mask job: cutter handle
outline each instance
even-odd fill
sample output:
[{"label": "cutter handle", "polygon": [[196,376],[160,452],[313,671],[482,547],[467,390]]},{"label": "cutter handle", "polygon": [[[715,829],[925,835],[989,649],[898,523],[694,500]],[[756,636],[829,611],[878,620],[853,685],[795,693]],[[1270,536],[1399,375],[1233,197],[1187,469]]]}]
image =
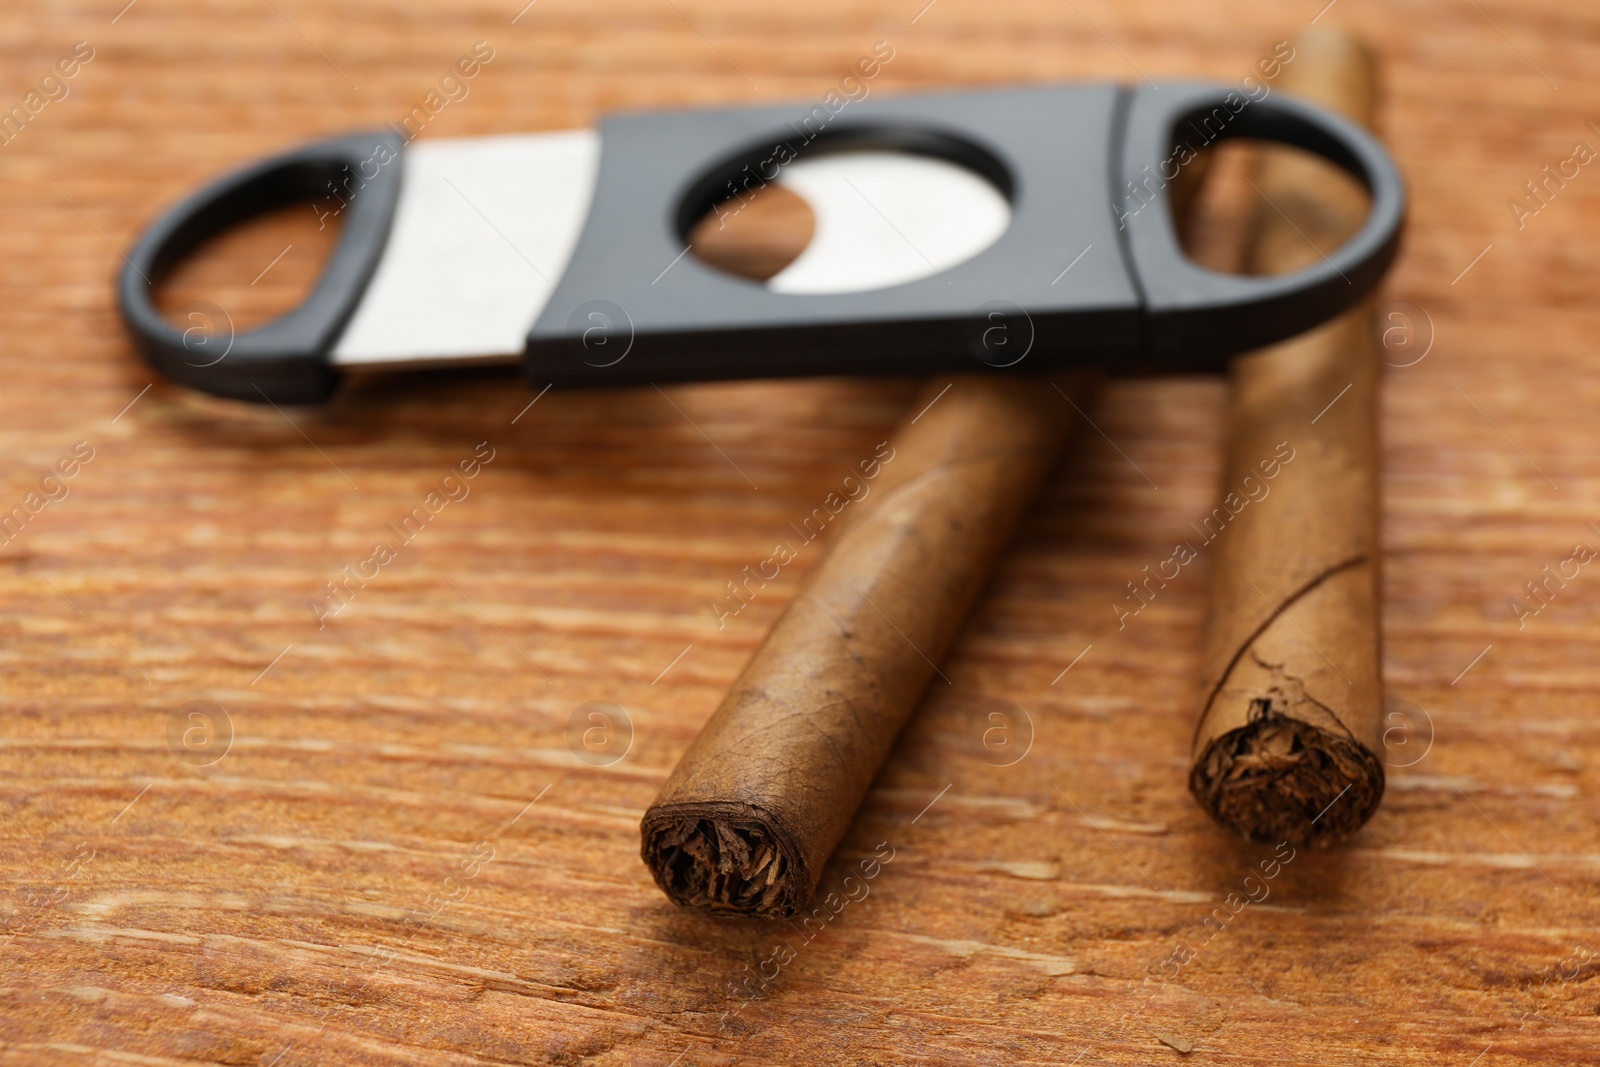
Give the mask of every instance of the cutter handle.
[{"label": "cutter handle", "polygon": [[[148,228],[127,258],[119,279],[118,300],[123,319],[144,358],[166,377],[209,393],[256,402],[311,403],[328,398],[339,379],[329,364],[329,352],[356,307],[382,253],[396,207],[401,179],[403,140],[386,130],[318,142],[243,168],[221,178],[171,208]],[[344,201],[342,233],[318,283],[303,303],[283,316],[248,331],[235,331],[226,309],[211,305],[193,311],[189,324],[174,325],[153,305],[153,289],[177,262],[211,237],[244,220],[288,204],[329,196],[332,190]]]},{"label": "cutter handle", "polygon": [[[1130,102],[1118,175],[1118,198],[1113,204],[1145,302],[1145,358],[1164,369],[1219,369],[1228,356],[1300,334],[1349,308],[1374,289],[1397,255],[1406,208],[1405,185],[1389,154],[1368,131],[1334,113],[1280,93],[1255,100],[1224,84],[1170,84],[1136,90]],[[1183,154],[1207,143],[1233,137],[1259,138],[1306,149],[1345,169],[1366,187],[1372,200],[1363,226],[1339,249],[1322,249],[1322,260],[1297,272],[1272,277],[1244,277],[1207,270],[1188,259],[1180,248],[1167,196],[1144,197],[1144,190],[1169,183]]]}]

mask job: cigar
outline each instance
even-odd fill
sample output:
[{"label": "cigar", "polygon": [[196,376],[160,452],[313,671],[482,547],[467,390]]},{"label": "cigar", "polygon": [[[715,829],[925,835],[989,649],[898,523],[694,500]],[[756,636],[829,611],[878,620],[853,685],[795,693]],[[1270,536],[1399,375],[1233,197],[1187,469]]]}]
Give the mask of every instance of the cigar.
[{"label": "cigar", "polygon": [[[641,856],[668,897],[680,905],[721,913],[786,919],[810,901],[828,858],[842,838],[902,727],[930,681],[949,683],[937,667],[1063,444],[1073,418],[1055,383],[1040,378],[963,376],[931,381],[881,453],[869,494],[854,503],[828,554],[818,562],[721,704],[677,765],[641,824]],[[1080,399],[1093,375],[1060,378],[1064,391]]]},{"label": "cigar", "polygon": [[[1203,701],[1192,749],[1191,792],[1217,822],[1253,840],[1329,846],[1353,834],[1373,814],[1383,794],[1378,528],[1377,357],[1368,304],[1296,339],[1237,359],[1232,366],[1222,507],[1212,513],[1226,524],[1215,535],[1207,598]],[[1262,194],[1249,258],[1254,274],[1282,273],[1317,261],[1358,227],[1366,207],[1358,190],[1331,177],[1329,171],[1281,149],[1267,149],[1255,182]],[[1330,28],[1301,36],[1277,86],[1370,126],[1373,108],[1372,60],[1357,38]]]}]

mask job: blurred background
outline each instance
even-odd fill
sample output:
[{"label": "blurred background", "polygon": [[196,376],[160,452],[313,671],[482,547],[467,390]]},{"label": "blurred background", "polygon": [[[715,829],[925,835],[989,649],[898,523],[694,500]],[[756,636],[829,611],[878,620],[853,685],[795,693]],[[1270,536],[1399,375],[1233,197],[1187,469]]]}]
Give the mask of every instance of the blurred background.
[{"label": "blurred background", "polygon": [[[17,516],[0,536],[0,1058],[12,1063],[1093,1063],[1562,1064],[1600,1048],[1595,652],[1600,645],[1600,576],[1575,561],[1600,546],[1594,289],[1600,278],[1600,13],[1558,2],[861,3],[737,4],[714,0],[496,2],[13,3],[0,12],[0,511]],[[1204,559],[1121,626],[1115,603],[1216,501],[1226,383],[1216,377],[1116,380],[1103,390],[993,583],[869,798],[837,862],[893,852],[870,890],[811,939],[779,925],[715,922],[668,905],[638,859],[638,817],[820,552],[819,540],[731,615],[728,584],[762,561],[902,419],[919,382],[828,379],[543,394],[509,370],[362,377],[318,410],[220,402],[163,382],[132,351],[114,310],[113,280],[140,231],[173,201],[226,169],[320,136],[407,122],[425,139],[587,127],[611,109],[823,99],[866,56],[888,52],[870,94],[1078,79],[1241,78],[1312,23],[1356,29],[1380,57],[1379,131],[1405,171],[1413,199],[1404,253],[1377,299],[1387,372],[1383,387],[1386,679],[1392,711],[1387,802],[1349,848],[1285,862],[1269,896],[1215,933],[1204,920],[1272,850],[1226,839],[1185,791],[1197,697]],[[174,316],[207,299],[242,329],[296,303],[337,234],[303,206],[244,227],[204,250],[161,294]],[[480,475],[331,616],[314,606],[462,461],[477,457]],[[1222,182],[1200,217],[1195,255],[1222,266],[1238,202]]]}]

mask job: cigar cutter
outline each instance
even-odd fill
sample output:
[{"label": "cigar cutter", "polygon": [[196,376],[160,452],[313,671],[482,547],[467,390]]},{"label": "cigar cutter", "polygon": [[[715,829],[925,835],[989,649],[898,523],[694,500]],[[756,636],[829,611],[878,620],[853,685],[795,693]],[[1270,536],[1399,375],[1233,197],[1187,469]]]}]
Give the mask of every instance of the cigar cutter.
[{"label": "cigar cutter", "polygon": [[[318,142],[226,175],[175,206],[142,235],[119,279],[119,309],[141,353],[166,377],[204,391],[249,400],[308,404],[328,397],[344,372],[519,360],[535,384],[583,387],[694,380],[845,374],[919,375],[960,370],[1026,372],[1085,365],[1136,372],[1218,370],[1227,356],[1302,332],[1350,306],[1374,288],[1396,254],[1405,207],[1404,185],[1384,147],[1355,123],[1276,91],[1255,100],[1229,84],[1177,83],[1135,88],[1086,83],[794,105],[629,113],[606,117],[595,130],[408,142],[392,129]],[[1261,278],[1214,273],[1185,258],[1175,233],[1167,189],[1205,145],[1230,137],[1260,138],[1308,149],[1348,171],[1370,192],[1370,211],[1356,235],[1297,273]],[[151,288],[182,257],[231,224],[298,201],[342,226],[336,247],[308,298],[290,313],[248,331],[171,322],[154,305]],[[767,183],[780,183],[807,201],[816,222],[810,245],[765,283],[723,272],[692,254],[690,229],[709,212],[728,217]]]}]

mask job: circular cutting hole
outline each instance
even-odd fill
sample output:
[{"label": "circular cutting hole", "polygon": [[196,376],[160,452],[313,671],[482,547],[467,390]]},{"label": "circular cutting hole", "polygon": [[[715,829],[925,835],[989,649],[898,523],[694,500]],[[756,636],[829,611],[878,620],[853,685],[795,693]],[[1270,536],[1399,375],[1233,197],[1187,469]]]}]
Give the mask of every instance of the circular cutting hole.
[{"label": "circular cutting hole", "polygon": [[815,216],[805,200],[780,182],[771,182],[743,198],[734,197],[717,204],[697,222],[688,235],[688,243],[697,258],[725,272],[758,281],[767,281],[794,261],[811,242],[815,228]]},{"label": "circular cutting hole", "polygon": [[[796,294],[824,294],[873,290],[943,274],[991,246],[1009,227],[1012,206],[1005,192],[986,174],[941,155],[890,148],[844,147],[810,153],[762,173],[747,167],[712,193],[723,192],[687,231],[686,240],[697,258],[724,271],[763,282],[773,291]],[[768,180],[757,175],[776,171]]]}]

